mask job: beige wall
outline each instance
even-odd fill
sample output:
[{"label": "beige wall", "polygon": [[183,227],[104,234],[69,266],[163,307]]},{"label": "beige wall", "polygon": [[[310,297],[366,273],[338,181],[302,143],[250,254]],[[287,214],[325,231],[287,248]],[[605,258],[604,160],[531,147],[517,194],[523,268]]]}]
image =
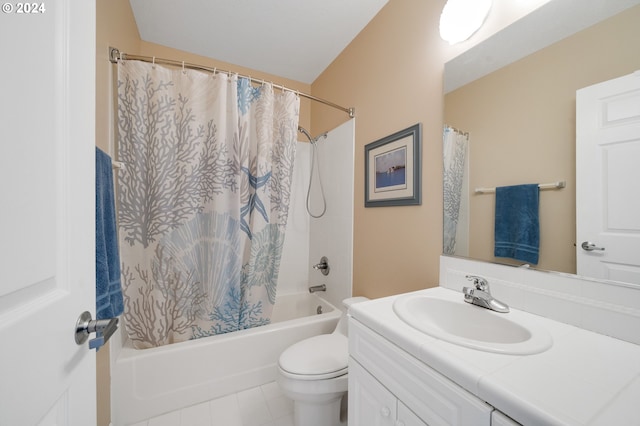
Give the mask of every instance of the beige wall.
[{"label": "beige wall", "polygon": [[[354,239],[354,294],[374,298],[434,286],[438,284],[438,264],[442,246],[442,76],[446,44],[439,38],[438,27],[439,16],[445,1],[403,0],[391,0],[372,21],[312,85],[314,95],[329,99],[339,104],[356,107]],[[364,145],[420,122],[422,125],[422,206],[364,208]],[[334,127],[344,116],[320,106],[312,105],[312,127],[315,133]]]},{"label": "beige wall", "polygon": [[[629,10],[448,94],[445,103],[445,121],[450,125],[470,133],[471,168],[470,173],[470,187],[489,187],[525,183],[543,183],[567,180],[567,188],[556,191],[543,191],[540,195],[541,242],[539,268],[574,273],[576,269],[575,240],[575,95],[577,89],[639,70],[638,41],[640,37],[640,5]],[[493,234],[494,194],[482,195],[471,195],[470,257],[493,261]],[[500,258],[500,262],[515,263],[507,260]]]}]

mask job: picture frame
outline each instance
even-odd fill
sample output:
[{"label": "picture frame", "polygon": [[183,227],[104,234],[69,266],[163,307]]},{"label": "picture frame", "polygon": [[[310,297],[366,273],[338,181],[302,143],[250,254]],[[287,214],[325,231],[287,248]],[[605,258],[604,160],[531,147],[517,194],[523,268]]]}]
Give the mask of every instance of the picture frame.
[{"label": "picture frame", "polygon": [[421,139],[422,131],[420,122],[412,126],[370,143],[365,146],[365,207],[407,206],[421,204]]}]

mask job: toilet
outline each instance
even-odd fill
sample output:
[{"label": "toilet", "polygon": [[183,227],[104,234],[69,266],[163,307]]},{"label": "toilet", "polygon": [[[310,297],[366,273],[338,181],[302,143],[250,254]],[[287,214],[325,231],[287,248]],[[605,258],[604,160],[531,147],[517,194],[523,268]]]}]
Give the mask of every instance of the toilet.
[{"label": "toilet", "polygon": [[347,421],[341,423],[341,402],[347,391],[348,385],[347,363],[348,359],[347,317],[346,313],[352,304],[370,300],[364,297],[352,297],[342,301],[345,310],[334,331],[330,334],[319,335],[297,342],[282,352],[278,364],[278,376],[277,381],[284,395],[293,400],[294,404],[294,426],[345,426]]}]

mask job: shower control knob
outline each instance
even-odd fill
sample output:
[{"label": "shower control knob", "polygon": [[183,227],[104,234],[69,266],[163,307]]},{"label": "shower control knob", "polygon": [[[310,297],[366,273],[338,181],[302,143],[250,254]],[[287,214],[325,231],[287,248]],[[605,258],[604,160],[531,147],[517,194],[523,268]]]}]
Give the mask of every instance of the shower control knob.
[{"label": "shower control knob", "polygon": [[313,269],[318,270],[325,276],[329,274],[330,270],[329,264],[328,263],[328,259],[326,256],[322,256],[319,264],[313,265]]}]

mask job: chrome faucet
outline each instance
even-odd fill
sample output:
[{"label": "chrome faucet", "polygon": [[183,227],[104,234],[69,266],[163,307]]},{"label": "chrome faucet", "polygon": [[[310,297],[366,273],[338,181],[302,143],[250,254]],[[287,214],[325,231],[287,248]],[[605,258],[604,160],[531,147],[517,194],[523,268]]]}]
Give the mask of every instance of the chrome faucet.
[{"label": "chrome faucet", "polygon": [[509,307],[491,296],[489,288],[489,284],[485,278],[472,275],[467,275],[466,278],[474,283],[474,287],[464,287],[463,290],[465,302],[469,303],[498,312],[503,313],[509,312]]},{"label": "chrome faucet", "polygon": [[318,285],[309,287],[309,291],[310,293],[314,293],[318,291],[326,291],[326,285],[324,284],[320,284],[322,285]]},{"label": "chrome faucet", "polygon": [[325,276],[329,274],[330,270],[329,264],[328,263],[328,259],[326,256],[322,256],[320,262],[320,263],[313,265],[313,269],[318,270]]}]

